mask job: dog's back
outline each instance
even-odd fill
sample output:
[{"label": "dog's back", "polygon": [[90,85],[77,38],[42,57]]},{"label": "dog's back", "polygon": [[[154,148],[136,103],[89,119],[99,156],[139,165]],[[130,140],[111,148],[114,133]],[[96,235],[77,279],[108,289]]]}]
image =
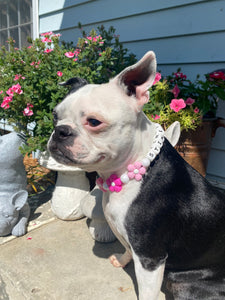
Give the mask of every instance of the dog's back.
[{"label": "dog's back", "polygon": [[168,141],[165,141],[159,157],[154,162],[146,175],[139,194],[130,207],[125,220],[126,227],[131,245],[140,258],[144,269],[153,270],[166,259],[166,288],[172,292],[176,299],[225,299],[225,196],[206,181],[203,177],[184,161]]}]

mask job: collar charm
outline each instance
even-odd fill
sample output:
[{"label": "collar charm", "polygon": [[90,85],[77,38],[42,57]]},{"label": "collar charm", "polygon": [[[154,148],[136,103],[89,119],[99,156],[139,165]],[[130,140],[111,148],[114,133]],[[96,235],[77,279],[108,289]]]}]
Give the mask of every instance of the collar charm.
[{"label": "collar charm", "polygon": [[127,168],[127,172],[123,173],[119,178],[116,174],[112,174],[104,183],[104,181],[100,176],[96,181],[96,183],[103,192],[111,191],[112,192],[120,192],[122,189],[123,184],[125,184],[134,179],[134,180],[138,181],[142,180],[142,178],[150,164],[156,157],[159,154],[164,141],[164,132],[162,128],[158,123],[156,126],[156,133],[153,139],[153,143],[151,148],[147,155],[141,160],[143,161],[138,161],[133,164],[129,164]]}]

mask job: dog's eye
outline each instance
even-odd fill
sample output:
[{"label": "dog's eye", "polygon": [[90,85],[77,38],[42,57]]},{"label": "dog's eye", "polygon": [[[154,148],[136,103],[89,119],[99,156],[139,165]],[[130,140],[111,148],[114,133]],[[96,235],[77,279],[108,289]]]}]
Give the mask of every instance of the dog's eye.
[{"label": "dog's eye", "polygon": [[53,111],[52,115],[53,113],[53,122],[54,126],[56,126],[58,119],[58,117],[56,111]]},{"label": "dog's eye", "polygon": [[90,118],[86,121],[88,121],[88,123],[91,127],[95,127],[99,126],[102,122],[98,120],[93,118]]}]

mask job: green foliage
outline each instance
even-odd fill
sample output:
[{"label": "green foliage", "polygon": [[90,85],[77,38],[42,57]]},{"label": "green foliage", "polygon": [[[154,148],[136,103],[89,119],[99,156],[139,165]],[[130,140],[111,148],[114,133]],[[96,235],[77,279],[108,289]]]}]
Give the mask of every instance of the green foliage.
[{"label": "green foliage", "polygon": [[65,96],[69,89],[61,86],[57,83],[67,80],[72,77],[79,77],[84,78],[91,83],[100,83],[107,82],[108,80],[127,66],[136,62],[135,55],[129,54],[127,49],[119,42],[119,37],[115,35],[115,30],[112,26],[107,31],[102,25],[97,32],[93,29],[88,36],[84,31],[75,48],[72,43],[68,44],[63,42],[60,44],[59,39],[60,35],[49,32],[41,35],[41,37],[35,40],[30,40],[31,45],[20,50],[14,47],[14,40],[9,38],[10,52],[3,46],[0,51],[0,100],[1,104],[0,113],[0,119],[4,119],[9,123],[13,125],[15,130],[24,133],[27,138],[27,143],[22,150],[23,153],[30,153],[35,149],[45,150],[48,139],[53,129],[53,123],[52,110]]},{"label": "green foliage", "polygon": [[[179,121],[181,125],[181,130],[193,130],[197,128],[201,122],[202,118],[215,117],[219,98],[220,99],[225,100],[225,76],[223,72],[218,71],[205,75],[205,80],[200,80],[198,75],[193,83],[178,69],[177,72],[172,74],[172,76],[168,76],[161,80],[161,74],[157,73],[156,78],[157,78],[155,83],[150,90],[150,100],[144,107],[144,111],[150,120],[156,121],[155,120],[166,128],[171,125],[175,121]],[[179,105],[178,110],[174,105],[174,100]]]}]

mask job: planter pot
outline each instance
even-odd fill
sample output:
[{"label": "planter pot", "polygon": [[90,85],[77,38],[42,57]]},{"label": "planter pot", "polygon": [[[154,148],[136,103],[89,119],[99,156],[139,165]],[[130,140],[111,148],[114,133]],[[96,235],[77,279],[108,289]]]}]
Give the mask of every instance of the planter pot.
[{"label": "planter pot", "polygon": [[216,129],[219,127],[225,127],[225,120],[217,118],[213,119],[207,119],[203,121],[201,126],[198,127],[195,131],[191,130],[187,132],[186,131],[182,131],[180,139],[176,147],[176,149],[183,158],[195,169],[201,174],[205,177],[208,161],[212,139],[215,135]]}]

